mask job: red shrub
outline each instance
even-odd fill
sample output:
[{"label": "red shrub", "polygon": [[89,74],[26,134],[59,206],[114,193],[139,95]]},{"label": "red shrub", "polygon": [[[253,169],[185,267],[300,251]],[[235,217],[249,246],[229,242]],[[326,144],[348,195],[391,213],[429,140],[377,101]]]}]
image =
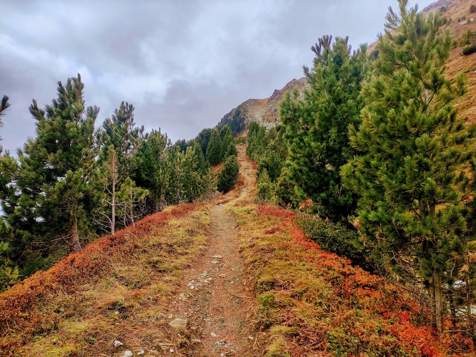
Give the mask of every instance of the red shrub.
[{"label": "red shrub", "polygon": [[120,230],[113,235],[105,236],[87,245],[79,252],[68,255],[46,271],[40,271],[4,292],[0,294],[0,336],[5,334],[9,326],[34,326],[37,322],[30,313],[32,304],[39,299],[44,298],[50,293],[60,289],[71,293],[79,284],[96,279],[110,270],[113,259],[124,257],[128,259],[126,255],[138,247],[136,239],[147,239],[147,236],[171,218],[183,216],[197,207],[193,204],[182,204],[174,207],[164,212],[160,212],[146,217],[134,225]]}]

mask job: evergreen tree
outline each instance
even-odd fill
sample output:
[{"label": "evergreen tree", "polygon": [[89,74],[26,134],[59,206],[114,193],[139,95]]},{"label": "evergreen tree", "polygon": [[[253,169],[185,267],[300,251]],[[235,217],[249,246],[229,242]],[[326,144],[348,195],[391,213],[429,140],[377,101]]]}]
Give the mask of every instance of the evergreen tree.
[{"label": "evergreen tree", "polygon": [[269,175],[267,170],[263,169],[261,173],[258,177],[257,184],[258,193],[257,195],[259,199],[264,201],[268,201],[272,200],[274,192],[273,191],[273,186]]},{"label": "evergreen tree", "polygon": [[173,146],[177,148],[181,153],[185,153],[186,151],[189,146],[189,144],[186,140],[182,139],[176,141]]},{"label": "evergreen tree", "polygon": [[[50,241],[59,237],[68,237],[71,250],[80,250],[80,233],[88,227],[86,216],[89,211],[86,207],[90,180],[90,172],[94,163],[93,140],[94,124],[98,111],[96,107],[85,107],[83,96],[83,84],[79,75],[69,79],[66,84],[58,83],[58,98],[41,110],[35,100],[29,109],[36,121],[36,137],[28,141],[18,155],[18,164],[7,186],[14,186],[14,190],[6,191],[7,196],[2,201],[8,223],[14,232],[16,261],[24,262],[29,254],[38,257],[48,251]],[[32,244],[37,244],[34,250]]]},{"label": "evergreen tree", "polygon": [[464,174],[462,167],[468,160],[467,142],[470,132],[466,131],[453,106],[454,99],[461,95],[461,86],[448,80],[444,73],[451,46],[450,36],[441,30],[443,22],[437,15],[426,15],[417,12],[417,8],[407,9],[407,0],[399,0],[400,14],[390,11],[387,17],[386,32],[379,40],[377,47],[378,53],[370,79],[363,89],[364,106],[361,125],[350,130],[351,143],[359,154],[341,169],[347,188],[354,190],[359,196],[357,215],[367,245],[371,247],[376,255],[391,263],[402,254],[414,254],[433,299],[434,322],[438,330],[442,330],[443,298],[442,285],[449,281],[449,270],[454,268],[454,257],[462,254],[466,244],[464,237],[465,223],[462,207],[462,181]]},{"label": "evergreen tree", "polygon": [[[4,115],[4,111],[10,106],[9,102],[9,98],[7,96],[3,96],[1,101],[0,102],[0,126],[1,128],[3,124],[2,119],[1,117]],[[0,139],[1,141],[1,136]]]},{"label": "evergreen tree", "polygon": [[347,38],[338,38],[333,42],[331,36],[323,36],[312,49],[315,55],[313,70],[304,68],[310,87],[306,92],[303,99],[288,97],[281,107],[281,117],[284,130],[284,138],[288,151],[286,165],[300,197],[312,199],[318,214],[335,220],[344,219],[354,210],[354,198],[352,192],[344,190],[339,173],[340,168],[353,155],[348,138],[348,125],[357,123],[362,105],[361,101],[360,90],[366,67],[366,47],[361,48],[358,52],[352,52]]},{"label": "evergreen tree", "polygon": [[93,181],[96,185],[95,195],[96,203],[94,209],[93,220],[99,231],[105,231],[114,234],[116,230],[117,224],[116,222],[118,201],[117,200],[117,194],[119,187],[118,165],[117,154],[113,145],[110,145],[107,156],[104,162],[98,164],[95,171]]},{"label": "evergreen tree", "polygon": [[211,165],[215,165],[219,164],[222,160],[222,145],[220,133],[218,129],[213,129],[213,130],[210,136],[210,141],[209,139],[206,155],[207,159],[210,164]]},{"label": "evergreen tree", "polygon": [[282,144],[283,139],[281,133],[275,127],[265,132],[265,136],[261,140],[262,144],[262,148],[258,157],[258,177],[264,169],[267,171],[271,182],[275,183],[278,179],[280,175],[287,156],[287,151],[286,146]]},{"label": "evergreen tree", "polygon": [[208,144],[212,133],[212,129],[206,128],[208,129],[203,129],[198,135],[196,139],[200,145],[201,148],[204,155],[206,155],[207,151]]},{"label": "evergreen tree", "polygon": [[237,155],[236,145],[235,144],[233,134],[229,126],[224,126],[224,127],[220,129],[221,152],[221,157],[220,161],[224,160],[229,156],[233,155]]},{"label": "evergreen tree", "polygon": [[236,182],[238,177],[239,169],[236,155],[232,155],[227,158],[221,171],[219,175],[217,185],[218,191],[225,193],[232,189]]},{"label": "evergreen tree", "polygon": [[133,168],[133,158],[137,151],[141,143],[144,127],[137,127],[134,118],[134,106],[126,102],[121,102],[120,106],[115,111],[111,118],[106,119],[97,134],[97,138],[100,148],[100,161],[106,161],[111,144],[117,154],[118,168],[118,176],[120,181],[131,175]]},{"label": "evergreen tree", "polygon": [[134,225],[137,219],[143,217],[145,209],[145,201],[149,193],[147,190],[137,186],[131,178],[127,177],[121,185],[117,195],[118,215],[122,221],[123,226],[126,226],[130,224]]},{"label": "evergreen tree", "polygon": [[255,122],[251,122],[248,129],[247,146],[247,153],[248,157],[255,161],[259,161],[258,160],[266,150],[265,140],[266,134],[266,128],[262,126]]},{"label": "evergreen tree", "polygon": [[[20,274],[18,266],[10,259],[11,251],[12,232],[6,220],[0,214],[0,291],[4,290],[16,282],[19,278]],[[17,168],[16,161],[8,154],[2,154],[2,148],[0,145],[0,201],[4,207],[8,207],[8,203],[4,202],[4,199],[14,195],[14,187],[10,184]],[[5,111],[9,106],[8,97],[4,95],[0,103],[0,128],[3,124],[1,118]]]},{"label": "evergreen tree", "polygon": [[159,211],[166,203],[166,193],[169,188],[167,184],[167,165],[166,161],[168,157],[167,151],[170,146],[170,141],[167,136],[159,131],[153,131],[146,135],[139,148],[135,160],[135,171],[134,178],[138,185],[147,189],[150,193],[148,197],[151,205],[152,211]]},{"label": "evergreen tree", "polygon": [[210,182],[209,169],[200,147],[198,143],[195,143],[187,149],[185,153],[181,155],[180,166],[180,176],[179,176],[181,196],[181,200],[190,202],[200,197],[206,192],[210,190]]}]

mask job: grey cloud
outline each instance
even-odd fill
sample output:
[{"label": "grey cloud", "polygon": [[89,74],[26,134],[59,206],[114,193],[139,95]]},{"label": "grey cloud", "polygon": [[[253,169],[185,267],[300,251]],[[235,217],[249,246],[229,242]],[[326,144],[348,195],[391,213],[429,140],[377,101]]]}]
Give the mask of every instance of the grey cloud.
[{"label": "grey cloud", "polygon": [[[43,104],[49,103],[55,95],[56,83],[80,72],[85,82],[87,104],[101,106],[100,121],[107,117],[123,99],[135,104],[137,122],[149,129],[161,127],[173,139],[194,137],[202,128],[213,126],[230,109],[250,97],[265,97],[291,79],[302,76],[302,66],[312,61],[310,46],[323,34],[349,35],[354,47],[364,42],[372,42],[383,28],[384,16],[389,5],[395,5],[395,0],[241,0],[157,1],[147,0],[59,1],[48,0],[44,1],[3,1],[0,28],[0,95],[6,94],[11,97],[12,107],[4,118],[5,124],[0,130],[3,146],[12,150],[21,146],[27,137],[34,135],[34,123],[27,109],[33,97]],[[420,7],[428,5],[431,0],[420,0]]]}]

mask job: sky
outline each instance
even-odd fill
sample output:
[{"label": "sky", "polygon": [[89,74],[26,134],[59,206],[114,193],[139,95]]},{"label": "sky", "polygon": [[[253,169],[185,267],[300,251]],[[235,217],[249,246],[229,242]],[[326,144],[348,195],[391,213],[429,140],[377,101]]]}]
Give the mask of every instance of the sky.
[{"label": "sky", "polygon": [[[302,77],[302,66],[312,64],[311,46],[323,35],[348,36],[355,49],[362,43],[372,43],[383,29],[385,15],[389,5],[396,6],[397,0],[129,0],[72,0],[66,1],[0,0],[2,19],[0,23],[0,95],[9,95],[11,106],[3,118],[4,124],[0,129],[1,146],[13,152],[35,133],[35,122],[27,109],[34,98],[42,106],[49,103],[56,95],[57,83],[80,73],[85,84],[85,104],[100,106],[97,125],[112,114],[121,101],[128,101],[136,107],[135,121],[149,130],[161,128],[172,140],[193,138],[202,128],[212,127],[230,110],[249,98],[265,98],[294,78]],[[418,4],[421,10],[433,0],[412,0],[411,4]]]}]

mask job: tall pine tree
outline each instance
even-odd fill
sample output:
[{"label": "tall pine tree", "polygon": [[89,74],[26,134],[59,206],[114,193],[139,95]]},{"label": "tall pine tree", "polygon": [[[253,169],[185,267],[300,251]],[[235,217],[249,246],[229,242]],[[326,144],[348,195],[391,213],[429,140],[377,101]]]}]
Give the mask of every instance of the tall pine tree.
[{"label": "tall pine tree", "polygon": [[317,214],[337,220],[344,219],[353,211],[355,205],[353,193],[342,186],[339,169],[353,154],[348,137],[348,125],[358,123],[362,102],[360,94],[361,84],[365,74],[366,62],[366,48],[364,47],[353,53],[347,38],[337,38],[334,42],[331,36],[323,36],[312,49],[315,55],[313,69],[304,68],[310,87],[306,91],[303,99],[289,96],[282,106],[281,117],[284,130],[284,139],[289,152],[286,164],[290,180],[296,184],[295,188],[300,199],[311,198],[315,205]]},{"label": "tall pine tree", "polygon": [[353,147],[358,153],[342,170],[346,187],[359,195],[357,216],[367,245],[390,266],[401,254],[413,256],[419,264],[421,275],[428,285],[433,300],[434,322],[438,330],[442,331],[443,297],[442,287],[448,280],[448,271],[453,265],[453,257],[461,254],[465,248],[464,234],[465,222],[462,210],[462,184],[464,173],[462,166],[468,162],[468,149],[467,144],[470,133],[466,131],[453,106],[454,99],[461,94],[460,80],[454,83],[447,79],[444,72],[452,42],[448,34],[442,31],[443,21],[436,15],[425,15],[417,12],[417,8],[407,9],[407,0],[399,0],[400,12],[396,14],[391,8],[387,17],[386,32],[379,40],[377,46],[378,56],[373,66],[371,78],[363,89],[364,106],[361,125],[351,129],[350,136]]},{"label": "tall pine tree", "polygon": [[108,159],[107,158],[110,146],[112,145],[117,155],[118,167],[118,176],[121,181],[130,176],[133,169],[133,158],[141,144],[144,128],[136,126],[134,118],[134,106],[126,102],[121,102],[120,106],[115,111],[111,117],[105,120],[97,135],[98,142],[101,149],[100,155],[100,159],[104,161]]},{"label": "tall pine tree", "polygon": [[[36,254],[48,252],[50,241],[59,237],[68,238],[70,249],[76,251],[81,248],[80,233],[88,229],[88,216],[89,208],[87,208],[91,177],[94,160],[93,141],[94,125],[99,109],[95,107],[86,107],[83,96],[83,84],[79,75],[77,77],[68,79],[65,86],[59,81],[57,93],[58,98],[41,110],[35,100],[29,109],[36,122],[36,137],[28,140],[23,149],[19,151],[17,168],[12,181],[15,187],[13,194],[3,203],[7,205],[6,218],[13,229],[16,242],[15,246],[19,253],[18,261],[23,261],[28,253]],[[33,244],[41,244],[33,248]]]},{"label": "tall pine tree", "polygon": [[220,131],[217,129],[213,129],[209,139],[208,144],[206,155],[206,157],[210,165],[215,165],[219,164],[222,160],[223,157],[222,152],[222,144],[221,140]]},{"label": "tall pine tree", "polygon": [[147,134],[139,147],[135,160],[135,171],[134,178],[138,185],[149,190],[150,193],[148,198],[151,207],[153,211],[159,211],[166,203],[166,193],[168,189],[167,180],[167,165],[166,161],[168,157],[167,151],[170,147],[170,141],[167,136],[159,131],[153,131]]}]

